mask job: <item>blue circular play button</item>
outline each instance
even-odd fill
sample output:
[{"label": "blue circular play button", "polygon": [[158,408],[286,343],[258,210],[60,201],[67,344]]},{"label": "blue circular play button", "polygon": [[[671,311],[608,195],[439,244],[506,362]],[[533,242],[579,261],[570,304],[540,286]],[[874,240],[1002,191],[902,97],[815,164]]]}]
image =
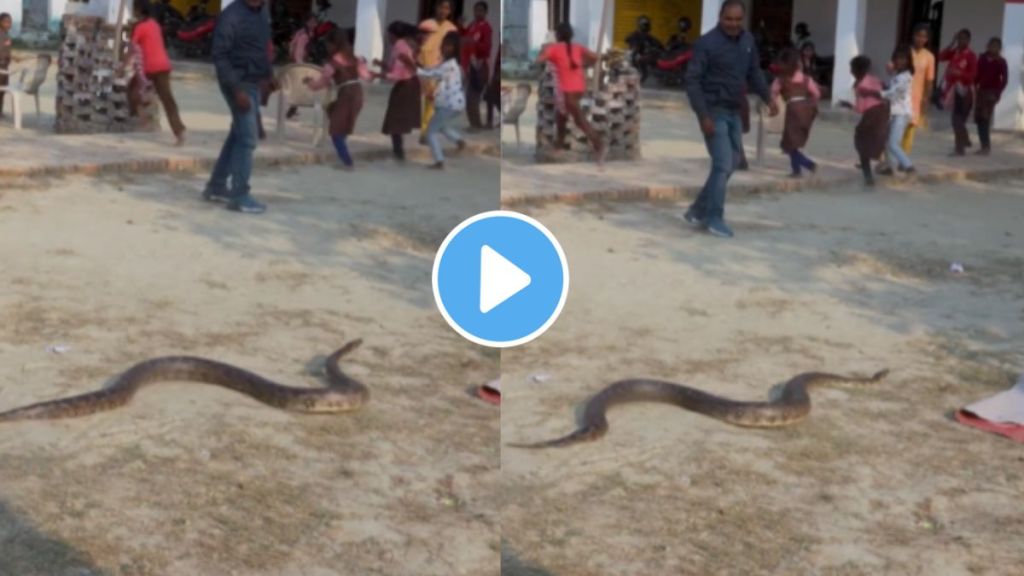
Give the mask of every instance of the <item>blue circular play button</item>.
[{"label": "blue circular play button", "polygon": [[561,247],[549,230],[532,218],[511,211],[491,211],[471,217],[452,230],[442,244],[435,258],[432,278],[434,295],[440,312],[452,328],[472,342],[486,346],[504,348],[523,344],[539,336],[553,324],[563,307],[568,293],[569,279],[567,260]]}]

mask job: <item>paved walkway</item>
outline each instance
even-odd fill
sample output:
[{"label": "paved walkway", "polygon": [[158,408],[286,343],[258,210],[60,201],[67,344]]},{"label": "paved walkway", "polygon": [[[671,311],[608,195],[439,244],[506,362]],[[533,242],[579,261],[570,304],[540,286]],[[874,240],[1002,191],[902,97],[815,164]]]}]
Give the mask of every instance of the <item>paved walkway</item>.
[{"label": "paved walkway", "polygon": [[[681,92],[657,91],[643,94],[644,101],[653,105],[643,107],[641,131],[643,160],[633,162],[609,162],[602,171],[588,163],[558,164],[536,164],[533,160],[535,130],[535,101],[531,103],[521,119],[522,146],[517,150],[513,128],[508,126],[503,128],[502,201],[505,206],[554,200],[580,200],[586,198],[631,199],[674,198],[691,196],[699,192],[708,173],[709,161],[697,123]],[[842,185],[860,182],[852,140],[856,118],[851,114],[826,109],[816,124],[807,151],[820,165],[819,174],[799,180],[789,179],[789,159],[778,150],[779,133],[767,133],[765,139],[765,163],[759,167],[754,164],[756,149],[756,123],[751,133],[745,136],[746,152],[752,164],[752,171],[736,174],[730,184],[730,194]],[[989,157],[950,158],[952,135],[946,115],[936,112],[932,121],[932,130],[919,135],[913,157],[923,181],[992,177],[1024,173],[1024,138],[1011,134],[994,135],[995,152]]]},{"label": "paved walkway", "polygon": [[[154,134],[55,135],[53,131],[55,82],[51,76],[43,86],[41,123],[36,121],[33,104],[28,103],[21,132],[15,131],[9,115],[0,125],[0,139],[3,143],[3,160],[0,164],[0,176],[9,177],[116,171],[147,171],[208,169],[216,159],[230,123],[230,119],[209,65],[182,62],[176,71],[172,86],[185,123],[189,128],[187,146],[180,148],[170,146],[171,136],[162,117],[163,132]],[[287,123],[287,141],[276,142],[276,95],[263,111],[268,140],[261,142],[256,154],[256,165],[303,164],[335,161],[335,154],[326,141],[319,150],[312,146],[312,124],[310,110],[304,110],[297,121]],[[380,133],[389,85],[368,86],[366,102],[350,146],[357,161],[390,158],[390,139]],[[467,135],[470,153],[498,155],[500,150],[495,131]],[[416,143],[417,134],[407,137],[407,150],[412,161],[427,161],[429,151]]]}]

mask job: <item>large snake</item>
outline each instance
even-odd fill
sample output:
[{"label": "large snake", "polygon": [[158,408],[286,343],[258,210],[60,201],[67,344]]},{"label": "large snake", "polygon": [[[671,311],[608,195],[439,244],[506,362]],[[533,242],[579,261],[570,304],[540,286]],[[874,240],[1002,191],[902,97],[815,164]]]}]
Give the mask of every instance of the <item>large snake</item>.
[{"label": "large snake", "polygon": [[605,412],[612,406],[635,402],[658,402],[678,406],[737,426],[755,428],[773,428],[791,425],[807,417],[811,409],[809,390],[818,385],[829,383],[877,383],[888,375],[889,370],[885,369],[869,377],[840,375],[814,372],[797,375],[783,385],[779,398],[764,402],[743,402],[720,397],[683,385],[659,380],[639,379],[624,380],[613,383],[589,400],[585,407],[581,424],[577,430],[566,436],[552,440],[537,443],[509,444],[513,447],[532,449],[559,447],[597,440],[606,434],[609,428]]},{"label": "large snake", "polygon": [[249,396],[265,404],[285,410],[308,413],[338,413],[352,411],[361,407],[369,399],[369,391],[363,384],[345,375],[340,369],[339,360],[361,344],[362,340],[355,340],[346,344],[329,356],[326,362],[327,388],[296,388],[279,384],[256,374],[229,364],[203,358],[187,356],[173,356],[150,359],[134,365],[120,376],[107,388],[79,395],[33,404],[0,413],[0,423],[23,420],[57,419],[82,416],[114,409],[128,404],[138,390],[147,385],[165,381],[192,381],[221,386]]}]

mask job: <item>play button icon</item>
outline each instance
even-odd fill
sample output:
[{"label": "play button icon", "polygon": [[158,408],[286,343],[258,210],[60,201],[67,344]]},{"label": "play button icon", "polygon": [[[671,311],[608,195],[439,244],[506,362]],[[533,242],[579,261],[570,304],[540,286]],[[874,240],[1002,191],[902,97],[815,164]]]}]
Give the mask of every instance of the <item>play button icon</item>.
[{"label": "play button icon", "polygon": [[551,232],[535,220],[519,213],[507,211],[495,211],[476,215],[463,222],[452,231],[442,244],[435,259],[432,277],[435,300],[442,315],[453,329],[469,340],[482,345],[503,348],[525,343],[539,336],[554,323],[564,304],[568,293],[568,268],[564,253]]},{"label": "play button icon", "polygon": [[480,299],[480,312],[486,314],[499,305],[530,285],[531,277],[522,270],[489,246],[484,245],[481,250]]}]

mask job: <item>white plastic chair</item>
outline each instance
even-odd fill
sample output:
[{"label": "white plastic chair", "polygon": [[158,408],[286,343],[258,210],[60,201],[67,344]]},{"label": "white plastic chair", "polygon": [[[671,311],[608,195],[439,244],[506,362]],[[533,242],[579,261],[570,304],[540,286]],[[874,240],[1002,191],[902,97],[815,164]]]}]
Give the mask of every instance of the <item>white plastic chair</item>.
[{"label": "white plastic chair", "polygon": [[528,101],[532,92],[532,86],[528,83],[519,83],[516,87],[515,93],[506,99],[506,93],[502,92],[502,124],[510,125],[514,126],[516,135],[517,149],[519,148],[521,142],[519,121],[520,117],[526,109]]},{"label": "white plastic chair", "polygon": [[292,64],[284,67],[279,74],[277,78],[280,88],[278,95],[277,126],[277,139],[282,142],[286,139],[286,111],[292,106],[311,109],[313,117],[313,146],[317,147],[325,139],[329,126],[326,112],[328,107],[335,97],[335,91],[332,86],[317,90],[311,90],[302,82],[306,78],[316,79],[322,75],[322,68],[309,64]]},{"label": "white plastic chair", "polygon": [[36,109],[37,123],[41,121],[41,113],[39,91],[47,76],[48,70],[52,60],[51,55],[41,54],[36,57],[35,66],[28,66],[6,70],[0,70],[0,75],[8,76],[10,83],[6,86],[0,86],[0,98],[4,98],[9,93],[13,102],[13,113],[15,129],[21,131],[22,125],[20,95],[30,96],[34,98]]}]

